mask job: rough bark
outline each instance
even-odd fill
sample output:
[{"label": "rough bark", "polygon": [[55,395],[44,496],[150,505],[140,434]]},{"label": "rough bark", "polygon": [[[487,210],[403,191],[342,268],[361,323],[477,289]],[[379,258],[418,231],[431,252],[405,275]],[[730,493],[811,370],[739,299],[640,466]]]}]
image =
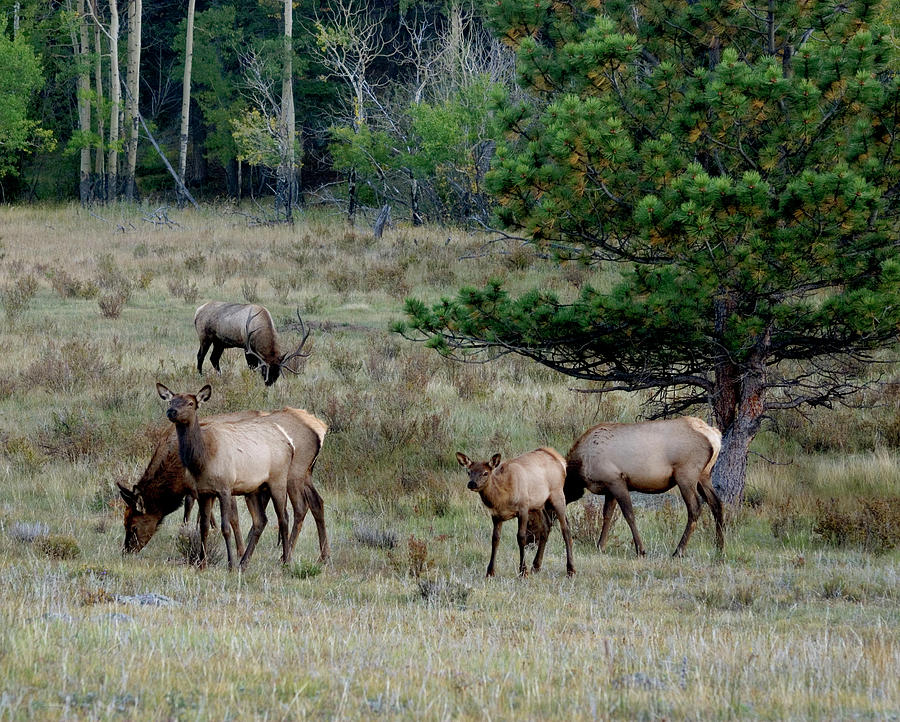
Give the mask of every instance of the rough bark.
[{"label": "rough bark", "polygon": [[[103,74],[101,29],[98,24],[94,26],[94,53],[95,57],[94,70],[94,77],[98,141],[95,151],[94,180],[97,185],[93,190],[92,195],[93,199],[98,199],[102,200],[106,198],[106,193],[104,188],[105,178],[105,154],[104,150],[105,126],[105,120],[103,114],[104,95],[103,90]],[[98,17],[98,0],[90,0],[93,16]]]},{"label": "rough bark", "polygon": [[742,364],[740,377],[732,380],[732,388],[726,392],[737,398],[731,422],[723,427],[722,449],[712,474],[712,481],[722,501],[733,504],[739,504],[743,501],[746,477],[747,460],[750,444],[759,430],[766,411],[766,390],[767,374],[765,360],[770,334],[767,330],[757,342],[757,347],[746,364]]},{"label": "rough bark", "polygon": [[139,129],[139,92],[140,70],[142,0],[128,0],[128,21],[129,25],[128,42],[128,56],[126,76],[126,124],[127,140],[125,190],[126,200],[133,201],[136,196],[135,178]]},{"label": "rough bark", "polygon": [[75,49],[77,68],[77,76],[76,80],[79,129],[82,134],[82,145],[80,149],[79,180],[79,194],[80,200],[83,205],[90,201],[91,191],[91,148],[86,142],[91,130],[90,69],[90,37],[88,25],[88,17],[85,11],[85,0],[78,0],[76,7],[76,17],[78,25],[77,35],[73,32],[73,45]]},{"label": "rough bark", "polygon": [[184,184],[187,154],[190,113],[191,81],[193,46],[193,37],[195,6],[195,0],[189,0],[187,14],[186,27],[185,50],[180,131],[178,175],[180,183],[178,190],[179,207],[184,204],[184,195],[182,191]]},{"label": "rough bark", "polygon": [[106,184],[106,195],[107,201],[112,202],[118,196],[118,178],[119,144],[120,129],[119,116],[121,109],[121,85],[118,53],[119,25],[119,18],[117,0],[109,0],[110,10],[109,39],[110,49],[110,116],[109,139],[106,168],[107,173]]},{"label": "rough bark", "polygon": [[292,213],[295,196],[295,176],[294,172],[295,160],[294,154],[295,124],[295,116],[293,95],[292,62],[292,0],[284,0],[284,25],[280,133],[281,161],[278,168],[276,190],[276,211],[281,207],[286,221],[293,222]]}]

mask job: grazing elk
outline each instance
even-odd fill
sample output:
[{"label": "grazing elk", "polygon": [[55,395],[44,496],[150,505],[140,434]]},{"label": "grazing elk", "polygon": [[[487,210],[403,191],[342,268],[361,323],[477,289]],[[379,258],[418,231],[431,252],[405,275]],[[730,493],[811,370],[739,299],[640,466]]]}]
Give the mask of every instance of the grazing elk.
[{"label": "grazing elk", "polygon": [[[179,508],[184,500],[184,521],[188,520],[195,493],[191,478],[186,473],[179,456],[177,431],[171,427],[159,436],[152,458],[138,482],[131,488],[119,483],[120,494],[126,506],[124,517],[125,534],[123,553],[139,552],[150,540],[164,517]],[[288,477],[288,495],[293,507],[294,517],[291,535],[291,554],[308,510],[312,512],[317,528],[320,554],[319,562],[328,560],[330,550],[324,519],[324,507],[322,499],[310,479],[327,427],[322,421],[302,410],[286,408],[278,412],[245,411],[211,417],[200,421],[202,427],[206,422],[231,421],[261,417],[280,422],[290,435],[295,445],[295,451]],[[238,555],[243,555],[244,548],[235,513],[233,527],[236,537]],[[264,510],[269,498],[266,490],[259,502]],[[248,496],[248,502],[257,503],[252,497]]]},{"label": "grazing elk", "polygon": [[194,324],[200,343],[197,358],[197,369],[201,374],[204,359],[211,346],[210,362],[216,371],[220,372],[219,363],[222,352],[227,348],[240,348],[244,350],[246,362],[251,369],[259,368],[266,386],[273,385],[283,371],[295,372],[289,364],[292,359],[309,356],[301,352],[309,336],[309,330],[304,324],[297,310],[297,316],[303,336],[297,348],[289,353],[280,351],[278,338],[271,315],[267,309],[257,304],[244,304],[209,301],[195,311]]},{"label": "grazing elk", "polygon": [[635,524],[630,492],[663,493],[677,485],[687,508],[687,525],[673,556],[681,556],[694,529],[700,512],[699,496],[708,503],[715,519],[717,548],[721,551],[724,547],[724,528],[721,503],[711,483],[710,474],[721,448],[721,433],[698,418],[687,416],[673,419],[634,423],[610,423],[597,425],[586,431],[575,443],[568,454],[565,493],[567,504],[581,498],[585,489],[605,496],[601,534],[597,543],[602,552],[605,547],[617,502],[631,530],[637,555],[645,556],[645,549]]},{"label": "grazing elk", "polygon": [[[196,394],[176,394],[157,382],[157,392],[168,404],[166,415],[176,426],[180,459],[193,478],[198,499],[201,546],[201,567],[205,566],[210,511],[215,498],[220,502],[221,527],[226,546],[229,569],[233,569],[235,560],[232,548],[231,519],[235,511],[232,496],[253,494],[266,485],[276,510],[282,547],[282,561],[286,564],[290,556],[287,513],[287,480],[294,453],[294,444],[285,430],[277,423],[270,423],[261,417],[229,422],[213,422],[201,427],[197,417],[197,409],[211,396],[211,388],[207,384]],[[253,522],[240,563],[242,570],[247,564],[265,525],[265,518],[257,504],[249,504]]]},{"label": "grazing elk", "polygon": [[[575,574],[571,537],[565,513],[564,487],[566,472],[566,461],[555,449],[543,447],[500,464],[500,454],[496,454],[488,461],[474,462],[461,452],[456,453],[457,461],[469,472],[468,489],[478,492],[482,501],[489,510],[493,523],[491,558],[485,576],[494,576],[495,559],[502,523],[515,517],[518,521],[519,575],[524,576],[528,573],[524,555],[529,518],[533,517],[532,525],[543,519],[545,505],[553,509],[559,519],[566,547],[566,566],[569,577]],[[550,525],[541,524],[536,527],[545,531],[537,534],[538,549],[533,562],[533,572],[540,570]]]}]

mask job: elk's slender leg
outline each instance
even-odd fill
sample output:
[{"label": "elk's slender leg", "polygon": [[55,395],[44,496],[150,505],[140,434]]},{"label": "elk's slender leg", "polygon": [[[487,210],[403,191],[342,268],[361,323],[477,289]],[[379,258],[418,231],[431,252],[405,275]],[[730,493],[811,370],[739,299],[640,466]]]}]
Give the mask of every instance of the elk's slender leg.
[{"label": "elk's slender leg", "polygon": [[573,557],[571,533],[567,522],[565,497],[561,490],[559,493],[552,496],[550,500],[557,515],[559,520],[561,532],[564,539],[566,550],[566,562],[567,576],[573,576],[575,573],[574,561]]},{"label": "elk's slender leg", "polygon": [[525,561],[525,546],[527,531],[528,511],[518,513],[518,522],[517,539],[519,550],[519,576],[524,577],[528,575],[528,570]]},{"label": "elk's slender leg", "polygon": [[533,560],[532,567],[532,572],[539,572],[541,568],[546,544],[549,536],[550,527],[542,510],[539,517],[541,520],[541,526],[537,536],[537,551]]},{"label": "elk's slender leg", "polygon": [[262,491],[247,495],[246,502],[252,521],[251,529],[248,535],[246,549],[241,556],[241,560],[240,565],[242,570],[246,569],[250,558],[267,523],[267,519],[265,509],[269,496],[267,492]]},{"label": "elk's slender leg", "polygon": [[285,490],[285,485],[280,485],[280,491],[276,492],[270,485],[270,490],[278,521],[279,531],[282,547],[282,563],[286,565],[290,563],[291,559],[290,537],[288,526],[287,500]]},{"label": "elk's slender leg", "polygon": [[307,497],[307,504],[312,514],[317,527],[318,537],[320,552],[319,561],[323,563],[327,561],[330,556],[330,547],[327,535],[324,518],[324,505],[321,497],[313,485],[310,483],[304,488],[304,493]]},{"label": "elk's slender leg", "polygon": [[231,500],[232,511],[231,518],[231,528],[234,535],[237,552],[237,556],[240,557],[244,554],[244,543],[240,527],[240,525],[236,499],[232,495]]},{"label": "elk's slender leg", "polygon": [[235,565],[235,556],[233,548],[232,530],[231,525],[232,511],[237,507],[235,507],[230,489],[226,489],[218,494],[220,507],[221,523],[221,530],[225,543],[229,570],[233,570]]},{"label": "elk's slender leg", "polygon": [[210,523],[209,522],[212,505],[214,501],[214,496],[205,495],[198,498],[199,506],[198,518],[200,541],[200,556],[198,565],[201,569],[205,569],[207,565],[207,543]]},{"label": "elk's slender leg", "polygon": [[491,541],[492,545],[490,559],[486,574],[486,577],[493,577],[495,573],[495,559],[500,537],[500,532],[503,521],[496,517],[493,517],[493,528]]},{"label": "elk's slender leg", "polygon": [[197,356],[197,363],[198,373],[202,374],[202,370],[203,362],[212,342],[211,339],[204,337],[201,341]]},{"label": "elk's slender leg", "polygon": [[718,552],[724,551],[724,527],[723,510],[721,502],[711,482],[708,474],[701,476],[698,487],[698,491],[710,508],[714,517],[716,525],[716,541]]},{"label": "elk's slender leg", "polygon": [[298,536],[302,529],[302,525],[309,508],[305,492],[304,494],[306,483],[291,484],[289,481],[288,494],[293,510],[293,522],[289,542],[292,555]]},{"label": "elk's slender leg", "polygon": [[217,341],[213,341],[212,352],[210,356],[210,362],[217,373],[221,373],[219,363],[222,354],[225,348],[226,347]]},{"label": "elk's slender leg", "polygon": [[604,500],[603,513],[601,534],[598,540],[597,545],[600,551],[605,551],[608,539],[608,535],[611,529],[615,519],[614,515],[617,503],[615,497],[610,493],[605,493]]},{"label": "elk's slender leg", "polygon": [[186,524],[189,522],[191,512],[194,502],[194,497],[190,494],[186,494],[184,498],[183,505],[184,510],[183,515],[183,523]]},{"label": "elk's slender leg", "polygon": [[621,509],[624,517],[632,532],[636,553],[640,556],[645,556],[646,552],[636,526],[632,503],[630,497],[624,478],[621,482],[614,485],[610,485],[609,492],[613,494]]},{"label": "elk's slender leg", "polygon": [[691,483],[678,484],[687,509],[687,522],[685,530],[681,539],[673,554],[674,558],[683,556],[686,545],[695,528],[699,516],[700,508],[699,499],[694,487]]}]

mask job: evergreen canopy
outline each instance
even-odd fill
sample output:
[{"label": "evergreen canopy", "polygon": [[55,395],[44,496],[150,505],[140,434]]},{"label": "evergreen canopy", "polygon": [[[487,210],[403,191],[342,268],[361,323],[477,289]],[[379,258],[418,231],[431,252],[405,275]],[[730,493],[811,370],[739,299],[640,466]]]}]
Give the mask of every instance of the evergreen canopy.
[{"label": "evergreen canopy", "polygon": [[900,325],[900,260],[898,256],[900,79],[896,38],[890,33],[893,5],[865,0],[851,3],[771,1],[754,5],[736,1],[552,2],[548,0],[497,0],[492,10],[499,33],[516,48],[519,75],[532,97],[502,109],[503,135],[489,180],[500,202],[499,221],[566,258],[622,263],[621,280],[611,293],[586,286],[572,303],[539,289],[513,298],[497,280],[484,289],[468,288],[434,306],[410,299],[401,331],[450,355],[488,348],[519,353],[576,378],[607,382],[606,389],[659,389],[669,412],[708,401],[725,436],[715,483],[731,501],[742,497],[747,448],[767,411],[806,404],[825,405],[858,389],[855,377],[874,351],[895,343]]}]

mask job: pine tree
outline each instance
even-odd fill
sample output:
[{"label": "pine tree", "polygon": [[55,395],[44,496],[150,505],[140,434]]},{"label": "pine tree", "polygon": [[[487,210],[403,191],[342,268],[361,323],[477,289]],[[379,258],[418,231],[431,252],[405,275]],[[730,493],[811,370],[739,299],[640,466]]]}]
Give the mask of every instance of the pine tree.
[{"label": "pine tree", "polygon": [[451,355],[487,348],[518,353],[577,378],[601,382],[604,389],[653,390],[664,414],[709,404],[725,439],[713,481],[727,500],[742,499],[749,445],[767,414],[776,409],[832,404],[858,390],[875,352],[896,343],[900,322],[900,259],[897,254],[900,177],[900,80],[893,4],[874,2],[765,2],[648,0],[641,2],[497,0],[492,6],[498,32],[516,49],[520,81],[532,92],[531,102],[507,105],[490,182],[499,202],[501,222],[563,258],[620,265],[619,281],[610,293],[586,286],[573,301],[539,289],[514,298],[498,280],[483,289],[466,289],[432,307],[410,299],[400,331]]}]

